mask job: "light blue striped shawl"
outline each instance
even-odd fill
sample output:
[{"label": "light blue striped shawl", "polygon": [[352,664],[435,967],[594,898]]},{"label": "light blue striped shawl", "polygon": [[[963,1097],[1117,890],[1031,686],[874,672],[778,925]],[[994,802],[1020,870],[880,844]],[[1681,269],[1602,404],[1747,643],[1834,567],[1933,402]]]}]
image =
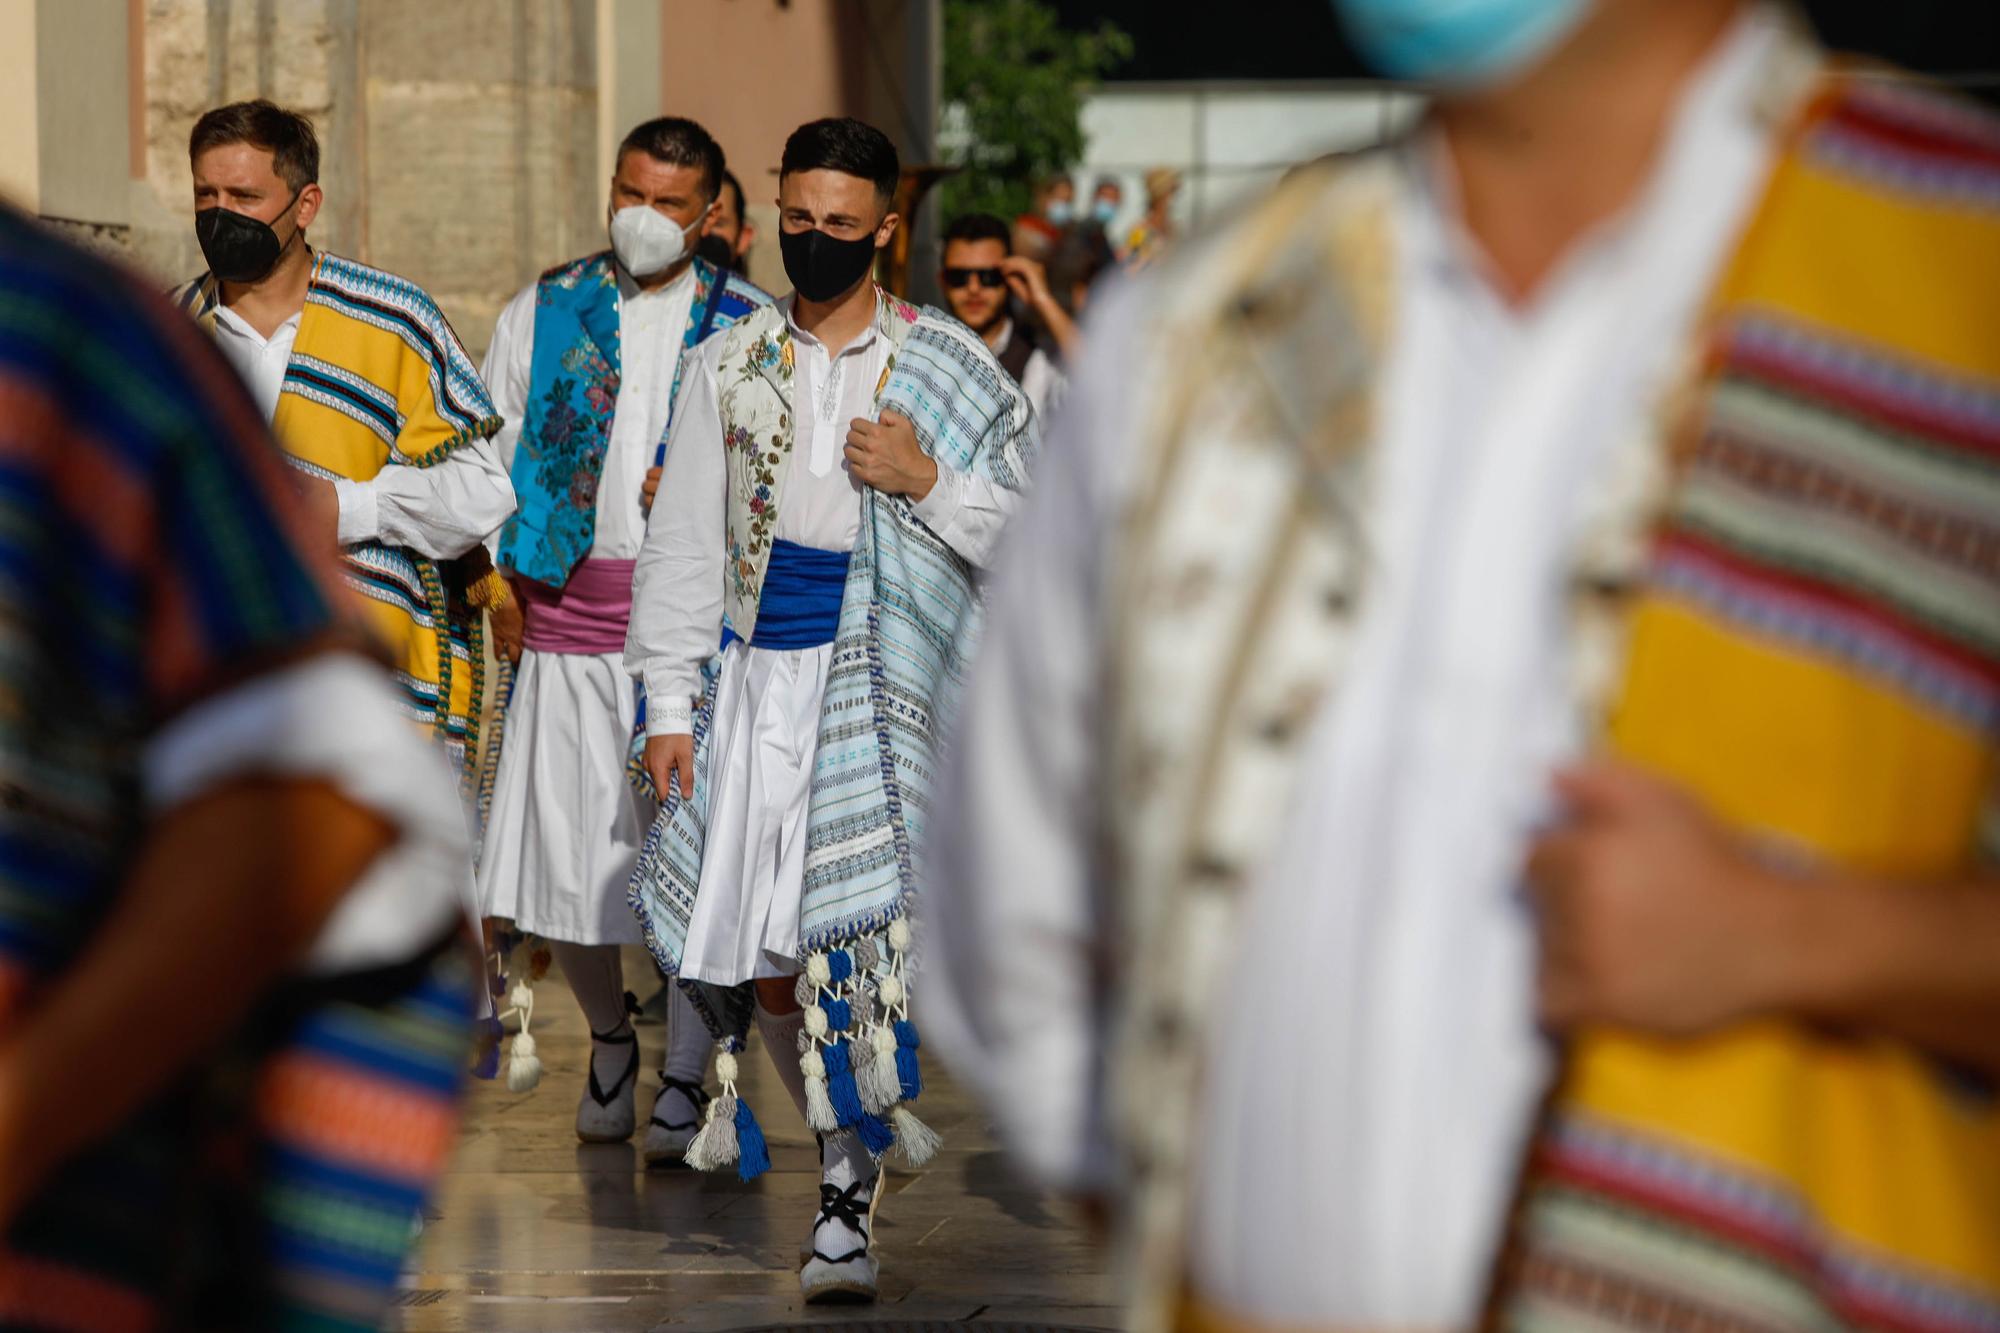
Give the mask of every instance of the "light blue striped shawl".
[{"label": "light blue striped shawl", "polygon": [[[907,913],[914,897],[913,849],[921,844],[937,772],[937,748],[977,637],[983,611],[974,569],[916,517],[908,500],[864,488],[860,534],[850,566],[822,711],[808,822],[800,955],[870,937]],[[1038,435],[1027,401],[976,335],[943,313],[926,308],[913,324],[887,323],[906,329],[877,406],[908,417],[924,450],[941,464],[1015,490],[1026,489]],[[670,974],[678,974],[699,883],[711,780],[708,735],[720,658],[705,673],[707,692],[696,714],[695,796],[663,805],[646,840],[628,895],[657,962]]]}]

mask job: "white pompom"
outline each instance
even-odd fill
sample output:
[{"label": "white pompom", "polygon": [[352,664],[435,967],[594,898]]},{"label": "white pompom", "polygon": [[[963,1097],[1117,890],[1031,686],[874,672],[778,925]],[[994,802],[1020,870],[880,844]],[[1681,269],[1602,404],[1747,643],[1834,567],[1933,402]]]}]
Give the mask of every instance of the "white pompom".
[{"label": "white pompom", "polygon": [[890,923],[888,930],[888,941],[891,950],[896,953],[907,953],[911,940],[911,931],[907,919],[900,917]]},{"label": "white pompom", "polygon": [[511,1092],[524,1093],[536,1087],[542,1078],[543,1070],[542,1064],[536,1056],[533,1039],[526,1034],[520,1034],[515,1037],[511,1048],[507,1071],[507,1086]]},{"label": "white pompom", "polygon": [[532,1003],[532,993],[530,987],[525,983],[516,983],[508,992],[507,1001],[509,1006],[516,1009],[527,1009]]},{"label": "white pompom", "polygon": [[816,987],[825,987],[831,984],[831,970],[829,961],[824,953],[813,953],[806,961],[805,974]]},{"label": "white pompom", "polygon": [[895,1006],[901,1004],[904,994],[904,987],[900,977],[892,975],[880,981],[879,992],[882,1003],[886,1006]]},{"label": "white pompom", "polygon": [[815,1038],[824,1038],[828,1030],[827,1018],[824,1010],[817,1005],[804,1010],[804,1023],[806,1031]]},{"label": "white pompom", "polygon": [[825,1079],[826,1071],[823,1057],[818,1049],[814,1048],[803,1055],[800,1061],[801,1070],[808,1079]]},{"label": "white pompom", "polygon": [[835,1132],[839,1127],[837,1118],[831,1104],[825,1078],[806,1078],[805,1083],[807,1102],[807,1118],[809,1126],[820,1133],[827,1134]]},{"label": "white pompom", "polygon": [[724,1052],[717,1057],[715,1067],[717,1078],[724,1083],[735,1083],[738,1079],[740,1070],[737,1059],[733,1053]]},{"label": "white pompom", "polygon": [[887,1022],[872,1029],[871,1041],[874,1052],[879,1059],[893,1064],[897,1047],[897,1043],[893,1027]]}]

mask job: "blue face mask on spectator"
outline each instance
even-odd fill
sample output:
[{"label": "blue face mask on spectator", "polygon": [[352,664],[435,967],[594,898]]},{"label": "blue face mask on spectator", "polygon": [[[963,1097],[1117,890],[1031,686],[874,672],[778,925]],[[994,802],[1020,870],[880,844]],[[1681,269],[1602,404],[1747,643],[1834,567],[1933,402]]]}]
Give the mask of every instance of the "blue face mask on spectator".
[{"label": "blue face mask on spectator", "polygon": [[1464,88],[1499,81],[1523,69],[1558,44],[1586,14],[1589,0],[1333,0],[1333,5],[1357,51],[1380,73],[1391,78],[1428,82],[1449,88]]},{"label": "blue face mask on spectator", "polygon": [[1074,216],[1074,210],[1072,201],[1058,198],[1048,201],[1044,208],[1044,216],[1049,222],[1058,226],[1064,226],[1071,222]]},{"label": "blue face mask on spectator", "polygon": [[1095,200],[1092,210],[1092,218],[1101,225],[1110,223],[1118,211],[1118,202],[1107,198]]}]

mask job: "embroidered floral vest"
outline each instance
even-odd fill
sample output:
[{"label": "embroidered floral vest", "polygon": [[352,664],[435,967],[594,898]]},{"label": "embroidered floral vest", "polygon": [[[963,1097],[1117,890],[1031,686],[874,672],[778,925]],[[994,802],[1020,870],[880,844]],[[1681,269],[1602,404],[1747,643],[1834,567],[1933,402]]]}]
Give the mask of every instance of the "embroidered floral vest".
[{"label": "embroidered floral vest", "polygon": [[[725,612],[730,627],[747,641],[753,634],[796,428],[792,400],[795,354],[786,307],[772,304],[729,328],[718,366],[718,394],[727,474]],[[878,401],[894,370],[902,344],[919,317],[917,308],[879,291],[876,326],[891,348],[873,394]]]},{"label": "embroidered floral vest", "polygon": [[[503,529],[498,562],[520,575],[556,588],[563,586],[594,543],[597,499],[621,377],[620,306],[616,263],[607,250],[548,271],[537,283],[528,408],[510,473],[519,507]],[[671,394],[676,398],[688,351],[714,332],[769,304],[770,297],[744,280],[698,258],[693,261],[695,295]]]}]

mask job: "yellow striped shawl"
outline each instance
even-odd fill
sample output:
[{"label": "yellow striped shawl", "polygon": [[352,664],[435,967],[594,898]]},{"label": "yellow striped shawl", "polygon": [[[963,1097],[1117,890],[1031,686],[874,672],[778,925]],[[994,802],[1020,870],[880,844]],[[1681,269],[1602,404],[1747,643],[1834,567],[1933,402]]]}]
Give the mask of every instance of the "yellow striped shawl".
[{"label": "yellow striped shawl", "polygon": [[[1606,736],[1615,753],[1684,784],[1736,828],[1805,860],[1919,881],[1991,870],[1985,840],[2000,698],[2000,124],[1929,91],[1838,74],[1808,108],[1714,297],[1710,359],[1683,468],[1629,626],[1629,660]],[[1575,1043],[1538,1144],[1499,1315],[1511,1326],[2000,1328],[2000,1107],[1993,1084],[1895,1041],[1837,1035],[1774,1020],[1684,1044],[1597,1033]]]},{"label": "yellow striped shawl", "polygon": [[[315,476],[367,482],[388,465],[431,467],[468,442],[491,437],[501,425],[478,374],[448,322],[429,296],[410,282],[351,260],[317,252],[305,306],[273,420],[274,433],[297,467]],[[465,579],[454,563],[434,561],[407,549],[367,543],[343,549],[346,578],[368,606],[368,619],[388,646],[409,714],[444,743],[469,783],[477,747],[484,656],[479,612],[467,601]],[[180,303],[212,330],[218,291],[211,275],[184,288]]]}]

